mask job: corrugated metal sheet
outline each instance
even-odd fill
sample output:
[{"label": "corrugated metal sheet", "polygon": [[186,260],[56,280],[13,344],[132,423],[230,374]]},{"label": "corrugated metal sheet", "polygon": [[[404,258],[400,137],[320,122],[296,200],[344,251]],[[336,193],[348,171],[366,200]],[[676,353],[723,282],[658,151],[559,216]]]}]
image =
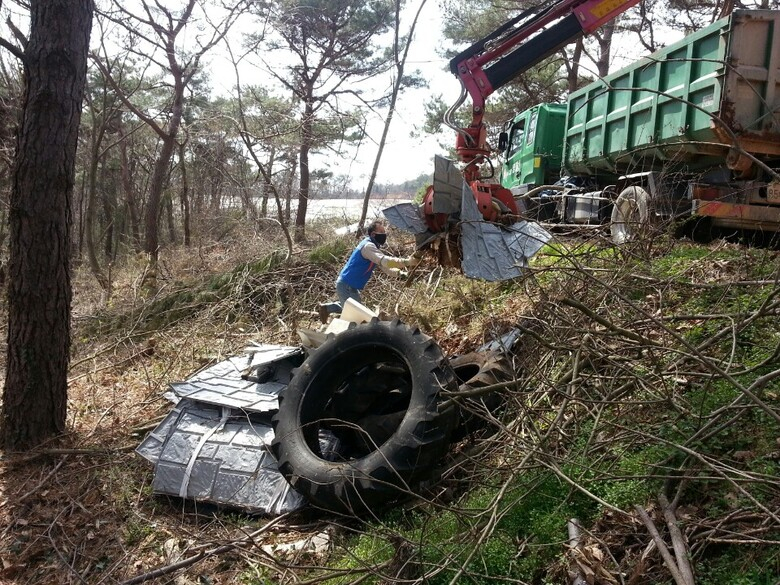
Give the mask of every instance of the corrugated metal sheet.
[{"label": "corrugated metal sheet", "polygon": [[484,221],[469,186],[464,181],[462,192],[461,231],[462,269],[466,276],[491,281],[507,280],[522,277],[528,265],[528,259],[538,252],[545,243],[550,240],[551,234],[535,223],[526,221],[518,222],[508,227],[501,226]]},{"label": "corrugated metal sheet", "polygon": [[274,436],[269,420],[233,409],[184,400],[172,414],[173,422],[157,457],[152,487],[155,493],[173,495],[198,501],[237,507],[248,512],[276,515],[297,509],[305,504],[304,497],[294,491],[278,470],[277,463],[269,449]]},{"label": "corrugated metal sheet", "polygon": [[199,372],[186,381],[169,384],[171,388],[178,398],[189,398],[195,401],[241,409],[252,412],[269,412],[278,408],[277,399],[279,392],[291,381],[292,369],[301,363],[304,357],[302,349],[296,347],[260,344],[247,348],[247,355],[232,357]]},{"label": "corrugated metal sheet", "polygon": [[[478,208],[471,189],[454,163],[441,157],[436,157],[434,177],[434,193],[433,208],[436,213],[446,213],[459,220],[460,242],[462,257],[461,267],[465,275],[471,278],[495,281],[521,277],[528,265],[528,259],[538,252],[552,236],[538,224],[526,221],[520,221],[508,227],[485,222]],[[440,236],[429,231],[423,219],[421,207],[406,202],[386,209],[382,211],[391,225],[416,235],[418,248]]]},{"label": "corrugated metal sheet", "polygon": [[390,224],[399,229],[416,235],[421,234],[427,231],[427,227],[422,217],[422,213],[419,206],[411,202],[399,204],[383,209],[382,213]]},{"label": "corrugated metal sheet", "polygon": [[455,162],[438,155],[434,157],[434,165],[433,184],[434,196],[432,210],[435,213],[441,213],[455,215],[460,211],[461,205],[461,186],[464,180],[461,172]]},{"label": "corrugated metal sheet", "polygon": [[[292,376],[292,370],[302,362],[304,355],[301,348],[258,344],[247,349],[247,354],[227,359],[197,373],[183,382],[170,384],[177,403],[165,419],[141,442],[136,452],[154,465],[153,489],[155,493],[191,499],[195,501],[237,508],[252,513],[276,515],[297,509],[305,504],[303,497],[294,491],[279,472],[276,461],[269,450],[273,435],[270,417],[278,409],[278,395],[288,384]],[[325,438],[329,450],[335,449]]]}]

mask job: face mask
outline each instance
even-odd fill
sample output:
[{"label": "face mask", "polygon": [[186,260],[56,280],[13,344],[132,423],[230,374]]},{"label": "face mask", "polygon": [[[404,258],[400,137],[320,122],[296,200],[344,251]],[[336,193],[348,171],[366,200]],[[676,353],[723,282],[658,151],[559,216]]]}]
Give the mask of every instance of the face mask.
[{"label": "face mask", "polygon": [[380,247],[386,243],[387,238],[387,234],[385,233],[375,233],[370,236],[370,237],[377,246]]}]

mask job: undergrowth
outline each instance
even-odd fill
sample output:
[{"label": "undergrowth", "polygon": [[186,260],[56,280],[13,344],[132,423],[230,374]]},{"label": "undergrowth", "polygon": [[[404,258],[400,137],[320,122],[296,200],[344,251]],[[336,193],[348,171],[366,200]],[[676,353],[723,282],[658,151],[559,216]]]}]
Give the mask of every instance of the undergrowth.
[{"label": "undergrowth", "polygon": [[[113,296],[100,298],[92,289],[76,298],[68,434],[57,449],[4,465],[4,494],[15,494],[2,509],[8,531],[0,554],[19,583],[44,582],[55,566],[66,582],[117,582],[197,556],[197,560],[174,574],[198,582],[251,584],[309,582],[342,584],[397,583],[565,583],[577,571],[590,583],[671,583],[670,571],[649,531],[652,527],[673,552],[670,524],[678,525],[697,583],[709,585],[775,584],[780,573],[780,370],[780,294],[777,253],[717,242],[705,247],[664,239],[618,250],[595,236],[586,240],[555,240],[537,255],[526,280],[501,283],[474,282],[425,260],[408,283],[377,274],[365,291],[365,302],[419,327],[451,355],[467,352],[514,329],[521,334],[509,357],[517,376],[502,395],[506,399],[489,432],[471,435],[451,447],[441,480],[409,503],[361,520],[324,516],[310,510],[274,521],[154,496],[150,468],[132,452],[142,436],[171,410],[163,395],[169,383],[239,351],[250,341],[297,344],[297,328],[317,328],[316,304],[333,296],[333,281],[355,240],[325,237],[287,255],[277,234],[267,239],[249,236],[164,257],[159,289],[150,298],[139,284],[145,267],[139,258],[115,268]],[[273,548],[325,534],[327,550]],[[398,255],[411,253],[412,242],[394,234]],[[89,280],[81,270],[76,283]]]},{"label": "undergrowth", "polygon": [[[409,314],[430,328],[445,332],[464,315],[480,321],[469,328],[487,330],[498,320],[506,324],[506,308],[523,306],[523,313],[513,312],[513,324],[526,332],[514,354],[519,376],[530,392],[514,395],[498,437],[489,437],[476,461],[461,470],[469,489],[435,515],[414,508],[388,533],[388,525],[368,529],[335,555],[337,566],[354,571],[340,583],[383,583],[398,578],[399,557],[405,558],[404,578],[424,576],[428,583],[560,583],[571,570],[579,570],[598,583],[612,583],[633,574],[643,582],[672,582],[662,559],[647,560],[648,523],[665,535],[664,509],[682,526],[697,583],[777,583],[780,487],[779,396],[780,304],[776,253],[717,243],[709,247],[664,242],[663,253],[623,252],[620,264],[613,248],[600,248],[592,243],[548,246],[535,261],[534,290],[527,282],[495,285],[463,283],[451,278],[439,284],[426,306],[416,305]],[[571,549],[567,529],[574,517],[580,529],[575,548]],[[648,511],[644,521],[637,514],[637,507]]]}]

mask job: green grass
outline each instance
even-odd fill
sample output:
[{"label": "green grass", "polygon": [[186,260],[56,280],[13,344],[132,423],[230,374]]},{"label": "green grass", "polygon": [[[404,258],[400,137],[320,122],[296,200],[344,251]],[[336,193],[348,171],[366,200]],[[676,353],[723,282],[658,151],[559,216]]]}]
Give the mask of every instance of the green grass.
[{"label": "green grass", "polygon": [[[728,550],[719,555],[708,556],[695,564],[698,585],[776,585],[780,576],[780,547],[775,546],[774,550],[768,551],[761,549],[748,552],[733,550]],[[773,538],[780,543],[780,534],[774,533]]]},{"label": "green grass", "polygon": [[353,237],[342,237],[322,244],[312,249],[308,254],[308,259],[311,263],[328,265],[337,264],[342,264],[354,247],[355,242]]}]

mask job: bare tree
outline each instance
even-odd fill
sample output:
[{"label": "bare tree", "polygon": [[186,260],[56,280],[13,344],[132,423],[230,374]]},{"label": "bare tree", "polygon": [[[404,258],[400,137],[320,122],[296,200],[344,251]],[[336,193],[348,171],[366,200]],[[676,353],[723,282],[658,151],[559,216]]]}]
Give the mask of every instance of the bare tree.
[{"label": "bare tree", "polygon": [[[140,0],[141,12],[135,13],[118,1],[112,2],[112,10],[101,14],[126,31],[124,50],[149,60],[166,79],[161,81],[170,93],[162,112],[150,113],[125,93],[107,65],[109,55],[93,56],[95,62],[127,108],[152,129],[159,137],[160,147],[154,166],[146,210],[144,251],[149,255],[153,270],[149,273],[153,276],[159,253],[159,220],[164,190],[183,117],[186,90],[200,70],[202,58],[223,39],[239,14],[245,2],[241,0],[229,5],[219,21],[213,22],[207,16],[205,0],[186,0],[178,10],[158,3]],[[206,30],[205,35],[195,34],[194,46],[184,49],[182,40],[188,27]]]},{"label": "bare tree", "polygon": [[[274,99],[261,89],[251,87],[243,90],[239,64],[243,60],[243,56],[238,56],[228,47],[235,72],[237,95],[236,99],[237,117],[235,122],[243,143],[256,166],[258,174],[262,177],[263,191],[262,210],[264,216],[267,209],[267,199],[269,193],[273,195],[277,211],[277,220],[282,230],[288,245],[288,259],[293,253],[293,242],[288,228],[289,220],[289,193],[287,199],[287,216],[282,207],[282,201],[277,187],[273,180],[272,171],[276,156],[276,147],[273,140],[290,135],[294,129],[285,126],[284,120],[289,119],[292,112],[292,102]],[[271,135],[259,136],[255,128],[250,128],[250,119],[263,131],[266,126],[273,128]],[[264,147],[269,151],[266,164],[262,161],[260,152]],[[245,103],[245,94],[251,98],[254,108]],[[269,112],[273,112],[270,116],[278,119],[273,122],[268,119]],[[251,115],[253,110],[256,115]]]},{"label": "bare tree", "polygon": [[[89,123],[85,129],[88,136],[88,149],[86,196],[84,215],[84,234],[87,251],[87,256],[91,272],[103,290],[110,295],[110,282],[98,259],[95,221],[97,212],[98,186],[98,168],[105,154],[104,140],[121,119],[121,112],[118,108],[118,103],[104,85],[92,83],[85,93],[86,112]],[[111,229],[113,217],[107,216],[106,245],[109,250],[112,245]]]},{"label": "bare tree", "polygon": [[70,246],[71,202],[74,184],[74,169],[93,10],[92,0],[33,0],[30,4],[30,34],[22,48],[3,39],[0,44],[19,58],[24,66],[24,89],[23,112],[19,126],[11,195],[9,284],[8,291],[9,308],[7,370],[3,396],[2,435],[5,448],[20,449],[32,447],[64,431],[67,405],[67,374],[69,361],[71,288]]},{"label": "bare tree", "polygon": [[566,58],[566,53],[564,50],[564,56],[563,63],[566,70],[567,88],[569,92],[575,91],[579,85],[579,66],[583,51],[583,39],[578,39],[572,48],[571,58]]},{"label": "bare tree", "polygon": [[[378,149],[366,189],[360,218],[358,231],[362,230],[367,214],[368,206],[389,130],[395,111],[398,96],[404,84],[410,84],[410,79],[405,77],[404,73],[408,55],[420,14],[425,5],[427,0],[421,0],[410,27],[408,35],[404,41],[400,37],[400,21],[401,1],[397,0],[395,4],[394,22],[393,29],[394,33],[393,50],[394,79],[391,90],[389,103],[382,134],[379,142]],[[418,83],[415,79],[412,83]]]}]

